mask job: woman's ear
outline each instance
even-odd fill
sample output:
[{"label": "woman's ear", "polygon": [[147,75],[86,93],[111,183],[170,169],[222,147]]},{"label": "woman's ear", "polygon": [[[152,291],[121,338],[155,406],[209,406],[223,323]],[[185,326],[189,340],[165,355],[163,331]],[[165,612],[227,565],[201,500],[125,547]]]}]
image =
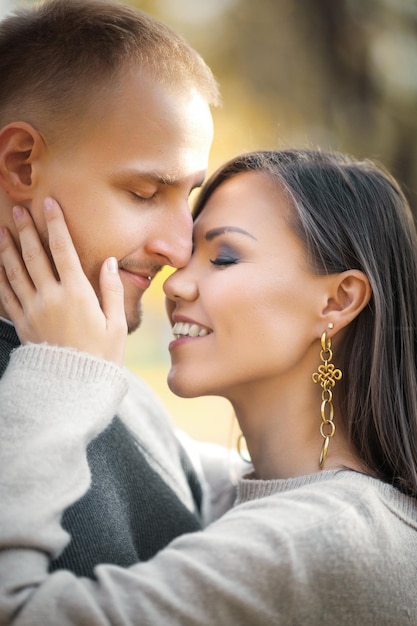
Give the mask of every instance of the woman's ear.
[{"label": "woman's ear", "polygon": [[347,270],[347,271],[329,276],[330,282],[330,290],[326,305],[323,309],[322,314],[325,328],[331,321],[336,330],[340,330],[345,327],[356,318],[369,302],[372,294],[372,290],[367,276],[361,270]]},{"label": "woman's ear", "polygon": [[3,128],[0,132],[0,187],[14,202],[26,202],[32,198],[34,188],[36,184],[35,165],[44,145],[42,137],[31,125],[24,122],[13,122]]}]

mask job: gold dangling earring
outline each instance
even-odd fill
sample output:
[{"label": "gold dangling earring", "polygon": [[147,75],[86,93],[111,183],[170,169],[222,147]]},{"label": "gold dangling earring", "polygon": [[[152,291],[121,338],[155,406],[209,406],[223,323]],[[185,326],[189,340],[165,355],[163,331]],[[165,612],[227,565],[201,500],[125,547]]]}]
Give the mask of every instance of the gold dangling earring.
[{"label": "gold dangling earring", "polygon": [[[331,338],[327,336],[326,330],[321,337],[321,346],[320,357],[323,364],[318,366],[318,370],[312,374],[312,379],[314,383],[319,383],[322,388],[322,392],[321,415],[322,421],[320,425],[320,432],[324,440],[321,451],[319,461],[319,466],[322,470],[327,455],[330,439],[335,435],[335,425],[333,421],[334,415],[334,411],[332,399],[333,397],[332,389],[335,385],[335,381],[342,379],[342,373],[340,369],[336,369],[331,362],[333,355],[331,347]],[[329,323],[329,328],[333,328],[333,324]],[[328,417],[326,417],[326,410],[328,410]]]},{"label": "gold dangling earring", "polygon": [[237,443],[237,450],[240,457],[243,461],[249,464],[251,464],[252,463],[250,455],[246,444],[246,440],[243,434],[242,433],[238,436]]}]

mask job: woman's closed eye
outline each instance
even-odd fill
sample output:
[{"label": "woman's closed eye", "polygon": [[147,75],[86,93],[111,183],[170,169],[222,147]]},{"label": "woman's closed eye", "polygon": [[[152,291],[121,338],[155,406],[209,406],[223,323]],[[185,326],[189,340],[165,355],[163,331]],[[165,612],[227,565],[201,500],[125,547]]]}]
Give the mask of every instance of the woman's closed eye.
[{"label": "woman's closed eye", "polygon": [[237,257],[233,256],[220,255],[214,259],[210,259],[210,263],[215,266],[227,266],[236,264],[239,260]]},{"label": "woman's closed eye", "polygon": [[223,242],[219,245],[215,246],[213,252],[215,251],[214,258],[209,259],[212,265],[218,267],[224,267],[234,265],[238,263],[240,256],[234,248],[234,246],[229,245]]}]

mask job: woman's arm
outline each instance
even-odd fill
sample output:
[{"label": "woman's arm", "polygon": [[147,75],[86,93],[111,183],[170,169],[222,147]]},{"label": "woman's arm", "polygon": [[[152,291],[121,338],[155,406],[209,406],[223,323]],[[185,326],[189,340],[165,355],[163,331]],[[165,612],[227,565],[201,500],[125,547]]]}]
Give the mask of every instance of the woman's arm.
[{"label": "woman's arm", "polygon": [[[64,220],[63,212],[55,201],[48,199],[45,205],[45,219],[47,226],[48,240],[54,264],[46,253],[30,215],[25,208],[14,212],[16,226],[19,233],[22,255],[18,250],[8,231],[0,228],[0,300],[15,326],[22,343],[33,342],[46,342],[51,345],[70,346],[121,363],[126,335],[126,325],[123,304],[123,287],[117,273],[117,268],[111,260],[107,259],[102,268],[100,285],[103,311],[101,310],[96,296],[84,273]],[[216,518],[231,506],[234,499],[236,477],[248,469],[242,466],[234,453],[217,446],[192,442],[187,438],[188,443],[182,442],[190,456],[204,486],[204,523]]]}]

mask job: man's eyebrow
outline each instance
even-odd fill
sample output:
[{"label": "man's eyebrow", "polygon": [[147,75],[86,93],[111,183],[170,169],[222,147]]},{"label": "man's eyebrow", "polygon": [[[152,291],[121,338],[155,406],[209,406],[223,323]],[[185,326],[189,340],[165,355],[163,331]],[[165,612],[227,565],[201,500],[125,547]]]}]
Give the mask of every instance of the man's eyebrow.
[{"label": "man's eyebrow", "polygon": [[247,231],[241,228],[232,226],[226,226],[222,227],[216,228],[210,230],[206,232],[205,237],[206,241],[211,241],[215,238],[225,233],[232,232],[242,234],[251,238],[252,239],[257,240],[256,237]]},{"label": "man's eyebrow", "polygon": [[[170,186],[180,185],[183,181],[181,177],[177,175],[155,172],[157,171],[143,171],[135,169],[128,169],[120,172],[119,175],[132,180],[141,181]],[[193,185],[193,189],[199,187],[203,184],[205,178],[204,173],[196,173],[196,181]]]}]

